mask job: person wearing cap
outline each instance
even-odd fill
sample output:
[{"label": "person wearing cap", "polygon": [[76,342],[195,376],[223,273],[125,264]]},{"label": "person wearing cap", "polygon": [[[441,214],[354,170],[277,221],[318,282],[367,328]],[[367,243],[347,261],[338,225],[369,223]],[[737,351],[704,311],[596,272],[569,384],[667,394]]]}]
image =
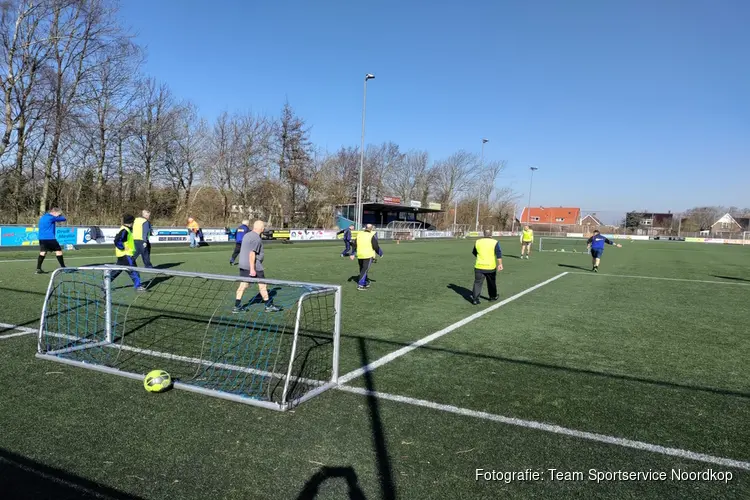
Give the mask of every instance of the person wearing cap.
[{"label": "person wearing cap", "polygon": [[[123,216],[123,224],[114,239],[115,253],[117,260],[116,264],[120,266],[135,267],[135,244],[132,229],[135,219],[132,215],[127,214]],[[135,289],[140,292],[146,291],[146,287],[142,286],[138,272],[134,271],[127,271],[133,282]],[[111,278],[112,282],[120,275],[122,271],[118,270],[112,273]]]}]

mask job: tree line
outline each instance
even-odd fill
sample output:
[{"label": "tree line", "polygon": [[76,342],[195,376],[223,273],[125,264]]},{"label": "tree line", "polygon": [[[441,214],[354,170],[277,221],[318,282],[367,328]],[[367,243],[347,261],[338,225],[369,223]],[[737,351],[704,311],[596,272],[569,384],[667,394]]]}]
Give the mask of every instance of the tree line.
[{"label": "tree line", "polygon": [[[52,206],[59,206],[75,224],[116,224],[122,214],[149,208],[157,221],[181,225],[190,214],[205,224],[226,225],[245,217],[261,217],[276,226],[328,227],[334,221],[334,206],[354,201],[358,184],[360,148],[344,146],[333,152],[323,151],[310,140],[310,127],[287,101],[277,116],[265,116],[246,112],[226,113],[208,122],[194,104],[173,94],[166,82],[158,82],[141,71],[146,55],[116,19],[117,2],[110,0],[0,0],[0,190],[0,223],[30,223]],[[363,195],[365,201],[391,196],[440,204],[448,211],[435,221],[440,226],[452,225],[454,218],[460,224],[474,224],[476,209],[480,203],[480,225],[510,227],[515,196],[510,190],[495,188],[506,165],[504,161],[480,162],[476,154],[462,150],[442,159],[432,159],[425,150],[402,150],[397,143],[389,142],[365,148]]]},{"label": "tree line", "polygon": [[[736,219],[746,218],[750,217],[750,208],[741,208],[732,206],[728,207],[724,206],[701,206],[688,209],[681,213],[674,213],[672,218],[664,218],[654,222],[654,227],[665,229],[675,232],[679,230],[683,232],[697,232],[710,230],[712,226],[720,218],[727,213]],[[641,228],[641,221],[647,212],[632,211],[628,213],[622,224],[627,229],[636,229]]]}]

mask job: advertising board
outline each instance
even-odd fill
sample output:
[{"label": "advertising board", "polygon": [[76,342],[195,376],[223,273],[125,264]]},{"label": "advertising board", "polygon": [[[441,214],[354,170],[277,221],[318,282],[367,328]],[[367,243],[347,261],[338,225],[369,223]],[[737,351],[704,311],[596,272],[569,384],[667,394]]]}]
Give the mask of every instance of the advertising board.
[{"label": "advertising board", "polygon": [[[35,246],[39,244],[38,235],[38,228],[33,226],[4,226],[0,228],[0,244],[3,246]],[[56,238],[61,245],[74,245],[76,242],[76,227],[56,227]]]}]

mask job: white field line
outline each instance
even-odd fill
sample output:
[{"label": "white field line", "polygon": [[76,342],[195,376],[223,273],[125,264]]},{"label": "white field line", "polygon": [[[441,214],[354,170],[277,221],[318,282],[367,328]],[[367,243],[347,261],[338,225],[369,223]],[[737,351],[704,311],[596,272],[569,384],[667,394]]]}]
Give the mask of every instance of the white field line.
[{"label": "white field line", "polygon": [[0,340],[10,338],[28,335],[38,333],[38,329],[31,328],[18,326],[4,323],[0,323],[0,328],[8,329],[17,331],[17,333],[13,333],[0,335]]},{"label": "white field line", "polygon": [[597,442],[691,460],[750,471],[750,462],[714,456],[677,448],[673,448],[622,438],[595,433],[582,431],[536,421],[515,418],[443,404],[403,396],[395,395],[348,386],[339,386],[337,389],[347,392],[428,408],[465,416],[487,420],[509,425],[531,429]]},{"label": "white field line", "polygon": [[[157,253],[153,253],[151,257],[186,255],[191,255],[199,253],[201,254],[226,252],[226,248],[225,250],[213,250],[194,252],[187,251],[179,252]],[[102,260],[111,259],[112,255],[84,256],[66,256],[69,255],[65,252],[65,260]],[[36,262],[36,258],[32,259],[0,259],[0,264],[7,263]],[[55,265],[56,261],[54,261]]]},{"label": "white field line", "polygon": [[568,272],[564,272],[533,286],[463,319],[445,328],[416,341],[409,345],[390,353],[371,363],[364,367],[352,371],[339,378],[339,384],[344,384],[358,377],[398,358],[459,328],[499,308],[568,274]]},{"label": "white field line", "polygon": [[691,282],[694,283],[719,284],[725,285],[746,286],[750,286],[750,282],[723,281],[709,280],[702,280],[678,278],[660,277],[637,275],[624,275],[587,272],[574,271],[569,274],[595,276],[612,277],[636,279],[647,279],[661,281]]}]

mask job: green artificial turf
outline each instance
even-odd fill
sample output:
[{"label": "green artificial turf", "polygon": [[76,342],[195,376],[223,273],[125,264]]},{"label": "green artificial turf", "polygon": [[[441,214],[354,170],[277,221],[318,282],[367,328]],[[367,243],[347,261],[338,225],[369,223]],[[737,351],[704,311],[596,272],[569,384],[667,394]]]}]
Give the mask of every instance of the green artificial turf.
[{"label": "green artificial turf", "polygon": [[[82,498],[94,490],[109,498],[187,499],[378,498],[747,498],[750,494],[750,471],[531,429],[332,389],[285,414],[181,391],[149,395],[137,381],[36,359],[36,339],[31,335],[0,340],[0,498]],[[517,239],[503,239],[505,269],[498,278],[502,300],[562,273],[569,273],[351,382],[352,386],[458,407],[750,462],[750,406],[749,335],[750,248],[671,242],[625,242],[622,249],[607,248],[599,274],[590,273],[590,259],[583,254],[534,252],[530,260],[519,260]],[[343,285],[343,305],[340,374],[347,373],[490,306],[486,301],[475,307],[464,298],[473,281],[471,240],[384,243],[385,257],[373,268],[371,289],[356,292],[356,264],[339,257],[339,244],[267,245],[266,274],[269,278]],[[0,254],[0,323],[37,327],[49,275],[34,275],[33,251]],[[734,476],[728,484],[708,481],[551,481],[548,470],[577,471],[729,471]],[[235,275],[238,269],[228,265],[231,246],[214,245],[201,249],[155,248],[153,263],[187,271]],[[168,319],[185,308],[168,304],[168,294],[153,292],[152,301],[170,313],[140,338],[156,342],[161,328],[190,332],[190,318]],[[505,472],[529,469],[543,472],[544,482],[476,481],[477,468]],[[68,266],[113,262],[107,248],[66,252]],[[117,279],[118,286],[130,285],[126,275]],[[171,347],[193,349],[181,340]],[[50,271],[57,263],[49,258],[44,266]]]}]

